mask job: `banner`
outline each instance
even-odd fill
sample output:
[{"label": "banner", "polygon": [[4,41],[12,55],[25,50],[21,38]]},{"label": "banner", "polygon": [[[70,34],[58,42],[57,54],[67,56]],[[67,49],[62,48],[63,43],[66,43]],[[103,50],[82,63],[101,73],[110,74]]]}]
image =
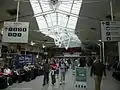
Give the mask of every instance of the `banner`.
[{"label": "banner", "polygon": [[77,67],[75,71],[75,90],[87,90],[87,69],[84,67]]},{"label": "banner", "polygon": [[26,64],[30,64],[28,63],[34,64],[35,63],[35,59],[34,55],[30,54],[24,55],[25,54],[21,55],[17,55],[16,57],[16,61],[15,65],[17,68],[21,68]]},{"label": "banner", "polygon": [[3,35],[2,42],[13,43],[28,43],[28,37],[29,27],[29,23],[27,22],[4,22],[4,26]]}]

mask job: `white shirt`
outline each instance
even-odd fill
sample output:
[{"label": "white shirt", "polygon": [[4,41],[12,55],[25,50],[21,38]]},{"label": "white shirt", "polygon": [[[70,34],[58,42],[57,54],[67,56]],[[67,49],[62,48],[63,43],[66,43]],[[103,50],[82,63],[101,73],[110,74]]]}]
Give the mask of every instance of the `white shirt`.
[{"label": "white shirt", "polygon": [[7,75],[11,73],[11,71],[8,67],[8,69],[4,69],[4,75]]}]

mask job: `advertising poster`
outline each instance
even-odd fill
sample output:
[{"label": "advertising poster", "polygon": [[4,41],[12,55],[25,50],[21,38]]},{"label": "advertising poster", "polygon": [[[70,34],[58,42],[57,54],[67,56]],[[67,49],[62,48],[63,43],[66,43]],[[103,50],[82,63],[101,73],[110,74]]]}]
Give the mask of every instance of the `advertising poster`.
[{"label": "advertising poster", "polygon": [[76,67],[75,74],[75,90],[87,90],[87,69],[84,67]]},{"label": "advertising poster", "polygon": [[23,53],[23,55],[18,55],[16,56],[16,60],[15,64],[16,68],[20,68],[24,67],[25,64],[30,64],[28,63],[34,64],[35,62],[35,60],[34,55],[30,54],[27,54],[26,57]]}]

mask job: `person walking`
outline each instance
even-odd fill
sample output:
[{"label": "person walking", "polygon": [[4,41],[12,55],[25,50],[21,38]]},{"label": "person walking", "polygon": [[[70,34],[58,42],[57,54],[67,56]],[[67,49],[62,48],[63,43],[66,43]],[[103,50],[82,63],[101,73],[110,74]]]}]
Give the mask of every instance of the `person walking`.
[{"label": "person walking", "polygon": [[92,76],[94,72],[95,80],[95,90],[100,90],[101,82],[103,74],[105,75],[103,76],[106,76],[106,72],[105,65],[101,62],[100,61],[99,57],[97,56],[91,68],[91,72],[90,75]]},{"label": "person walking", "polygon": [[51,74],[52,84],[53,86],[56,82],[56,72],[57,66],[55,61],[53,61],[53,63],[51,65]]},{"label": "person walking", "polygon": [[49,81],[49,77],[50,67],[50,63],[49,65],[48,60],[46,60],[46,61],[43,65],[43,70],[44,74],[43,85],[44,86],[45,86],[47,82],[48,85]]},{"label": "person walking", "polygon": [[58,79],[59,77],[59,62],[57,60],[56,66],[57,64],[56,73]]},{"label": "person walking", "polygon": [[64,61],[63,60],[59,63],[60,71],[60,77],[61,75],[60,85],[64,84],[65,82],[65,77],[66,69],[66,65]]}]

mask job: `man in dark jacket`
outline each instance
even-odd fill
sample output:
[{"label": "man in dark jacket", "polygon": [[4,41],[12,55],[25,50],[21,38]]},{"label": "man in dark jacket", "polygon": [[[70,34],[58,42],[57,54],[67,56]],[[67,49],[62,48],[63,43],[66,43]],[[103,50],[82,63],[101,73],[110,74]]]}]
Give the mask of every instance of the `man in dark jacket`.
[{"label": "man in dark jacket", "polygon": [[105,77],[106,75],[105,65],[102,63],[101,63],[99,58],[97,57],[99,56],[97,56],[92,66],[91,71],[91,76],[92,76],[94,72],[95,80],[95,90],[100,90],[100,87],[103,74],[103,72]]},{"label": "man in dark jacket", "polygon": [[50,65],[48,62],[48,61],[47,59],[43,66],[44,75],[43,86],[46,84],[46,81],[48,85],[49,81],[49,77]]}]

